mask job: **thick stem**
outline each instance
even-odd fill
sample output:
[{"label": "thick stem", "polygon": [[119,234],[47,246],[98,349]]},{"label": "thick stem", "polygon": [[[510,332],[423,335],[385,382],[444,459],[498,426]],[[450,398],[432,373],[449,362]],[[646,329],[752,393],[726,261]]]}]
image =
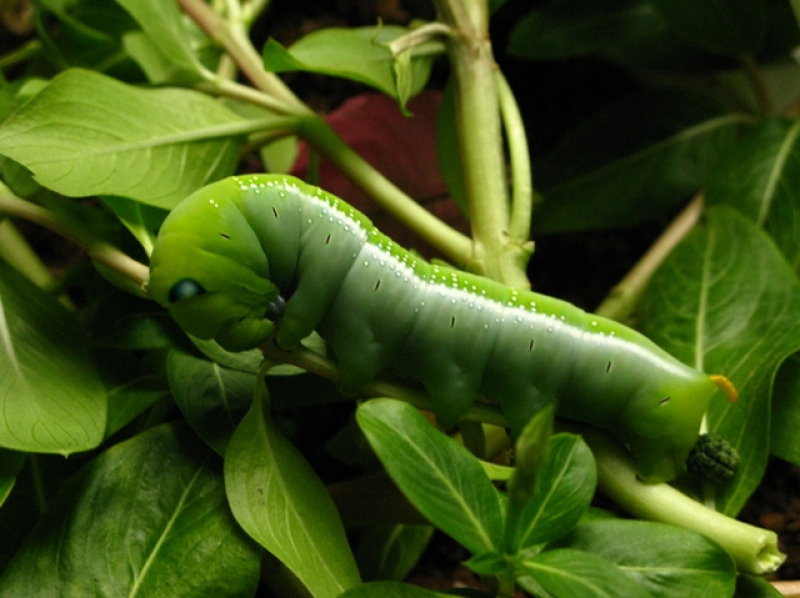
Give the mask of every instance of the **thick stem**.
[{"label": "thick stem", "polygon": [[114,246],[71,222],[67,222],[46,209],[6,193],[0,195],[0,213],[16,216],[36,223],[68,239],[84,249],[91,258],[98,263],[104,265],[128,279],[141,288],[149,278],[149,271],[148,267],[134,260]]},{"label": "thick stem", "polygon": [[592,450],[597,461],[599,488],[616,503],[631,514],[639,518],[671,524],[697,532],[715,541],[732,556],[739,571],[759,575],[775,571],[786,558],[778,549],[777,536],[774,532],[752,526],[705,507],[667,484],[645,484],[637,478],[631,456],[618,444],[603,433],[584,429],[583,437]]},{"label": "thick stem", "polygon": [[528,282],[519,255],[514,251],[507,251],[509,236],[509,212],[507,186],[499,103],[495,78],[496,67],[488,33],[488,8],[484,0],[435,0],[442,21],[453,31],[446,43],[451,64],[461,161],[474,240],[470,269],[513,286],[527,286]]},{"label": "thick stem", "polygon": [[222,45],[233,58],[243,72],[256,87],[275,99],[281,107],[280,113],[298,116],[307,116],[312,112],[277,76],[264,70],[261,58],[246,36],[246,29],[238,24],[230,25],[207,4],[202,0],[177,0],[182,9],[203,28],[210,37]]}]

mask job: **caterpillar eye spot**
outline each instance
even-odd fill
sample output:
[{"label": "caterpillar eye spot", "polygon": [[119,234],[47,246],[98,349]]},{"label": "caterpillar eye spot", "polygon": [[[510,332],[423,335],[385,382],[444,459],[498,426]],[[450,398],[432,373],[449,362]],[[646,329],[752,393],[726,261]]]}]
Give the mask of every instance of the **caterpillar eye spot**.
[{"label": "caterpillar eye spot", "polygon": [[169,293],[169,302],[174,303],[185,299],[189,299],[204,294],[206,291],[198,282],[192,279],[187,278],[179,281],[172,287]]},{"label": "caterpillar eye spot", "polygon": [[223,232],[219,234],[221,237],[227,240],[231,240],[229,239],[231,238],[229,234]]},{"label": "caterpillar eye spot", "polygon": [[669,396],[662,398],[659,403],[662,406],[668,404],[672,398]]},{"label": "caterpillar eye spot", "polygon": [[280,319],[284,314],[286,306],[286,300],[282,296],[278,295],[274,300],[268,303],[265,312],[265,317],[274,322]]}]

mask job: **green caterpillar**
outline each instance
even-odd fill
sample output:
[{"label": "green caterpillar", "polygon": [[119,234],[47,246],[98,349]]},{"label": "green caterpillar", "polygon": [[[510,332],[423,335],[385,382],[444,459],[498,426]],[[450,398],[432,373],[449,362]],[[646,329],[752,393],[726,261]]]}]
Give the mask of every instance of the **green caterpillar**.
[{"label": "green caterpillar", "polygon": [[593,316],[566,302],[527,291],[513,289],[484,278],[426,262],[404,250],[374,228],[369,219],[341,200],[289,176],[254,175],[231,177],[198,190],[173,210],[162,226],[152,256],[149,292],[187,332],[204,339],[214,338],[226,349],[237,351],[257,347],[272,337],[279,347],[290,349],[315,329],[324,337],[339,365],[342,390],[352,393],[387,369],[422,383],[433,400],[441,423],[452,426],[480,395],[499,404],[514,429],[519,430],[537,410],[556,400],[558,415],[612,430],[631,449],[643,480],[668,481],[679,475],[698,434],[702,417],[719,385],[732,397],[733,388],[725,378],[708,376],[681,363],[640,334],[611,320]]}]

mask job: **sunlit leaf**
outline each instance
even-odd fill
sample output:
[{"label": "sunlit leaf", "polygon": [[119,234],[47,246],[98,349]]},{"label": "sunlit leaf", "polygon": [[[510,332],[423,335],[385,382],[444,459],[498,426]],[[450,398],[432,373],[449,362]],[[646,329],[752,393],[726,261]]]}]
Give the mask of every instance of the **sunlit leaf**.
[{"label": "sunlit leaf", "polygon": [[94,448],[103,438],[107,412],[107,395],[88,349],[88,340],[75,317],[52,297],[41,290],[4,263],[0,261],[0,410],[3,415],[0,419],[0,446],[22,451],[69,454]]}]

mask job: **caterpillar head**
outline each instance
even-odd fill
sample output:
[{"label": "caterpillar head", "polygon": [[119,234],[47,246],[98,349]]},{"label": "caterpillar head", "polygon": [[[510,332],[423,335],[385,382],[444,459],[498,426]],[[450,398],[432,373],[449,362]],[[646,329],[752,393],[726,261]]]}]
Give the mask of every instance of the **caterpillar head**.
[{"label": "caterpillar head", "polygon": [[674,479],[684,472],[686,460],[699,435],[702,421],[712,398],[718,388],[722,388],[714,378],[688,368],[683,368],[659,380],[654,379],[623,410],[622,417],[628,424],[622,427],[627,431],[618,434],[636,456],[639,475],[644,482],[660,482]]},{"label": "caterpillar head", "polygon": [[254,232],[247,222],[227,189],[218,183],[202,189],[185,200],[168,215],[160,231],[151,258],[148,294],[163,306],[186,332],[203,339],[214,339],[228,350],[239,351],[259,346],[272,334],[274,322],[282,313],[283,301],[276,286],[270,281],[268,260]]}]

